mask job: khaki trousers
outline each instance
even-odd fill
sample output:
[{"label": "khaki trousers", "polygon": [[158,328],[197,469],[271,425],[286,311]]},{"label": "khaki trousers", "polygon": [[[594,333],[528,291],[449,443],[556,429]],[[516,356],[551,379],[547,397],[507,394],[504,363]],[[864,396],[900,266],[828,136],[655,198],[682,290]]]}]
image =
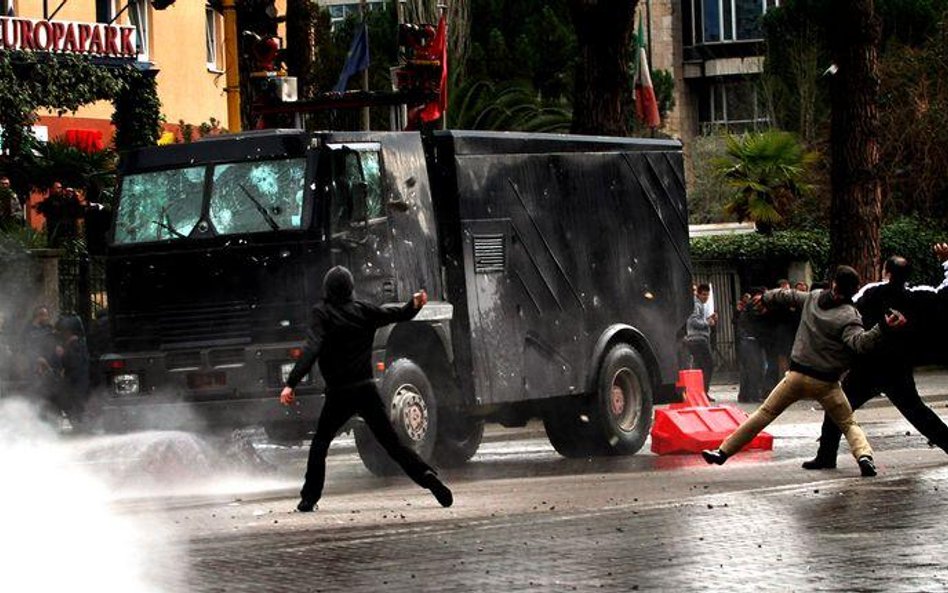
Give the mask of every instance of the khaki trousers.
[{"label": "khaki trousers", "polygon": [[839,382],[825,382],[790,370],[757,410],[721,444],[720,450],[729,456],[738,452],[792,404],[803,399],[816,400],[845,436],[854,457],[872,456],[873,452],[863,431],[855,421],[852,410],[842,390]]}]

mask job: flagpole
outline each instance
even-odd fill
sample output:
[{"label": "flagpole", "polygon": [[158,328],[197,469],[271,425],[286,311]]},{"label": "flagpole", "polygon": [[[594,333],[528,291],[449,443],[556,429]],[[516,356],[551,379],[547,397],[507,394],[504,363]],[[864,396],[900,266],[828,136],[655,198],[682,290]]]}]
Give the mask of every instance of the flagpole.
[{"label": "flagpole", "polygon": [[[444,109],[441,115],[441,130],[447,130],[447,103],[444,104]],[[447,5],[448,0],[444,0],[444,2],[439,2],[438,6],[439,12],[439,16],[446,19]],[[447,82],[445,82],[445,88],[441,89],[441,92],[447,92]],[[445,39],[445,47],[448,43],[447,37]],[[445,52],[445,56],[447,56],[447,52]]]},{"label": "flagpole", "polygon": [[[367,106],[362,108],[362,128],[365,132],[370,130],[370,108]],[[362,26],[366,28],[366,37],[368,34],[366,21],[367,5],[367,0],[360,0],[360,6],[362,18]],[[367,66],[362,73],[362,90],[368,92],[369,90],[369,69]],[[366,41],[368,44],[368,39]]]}]

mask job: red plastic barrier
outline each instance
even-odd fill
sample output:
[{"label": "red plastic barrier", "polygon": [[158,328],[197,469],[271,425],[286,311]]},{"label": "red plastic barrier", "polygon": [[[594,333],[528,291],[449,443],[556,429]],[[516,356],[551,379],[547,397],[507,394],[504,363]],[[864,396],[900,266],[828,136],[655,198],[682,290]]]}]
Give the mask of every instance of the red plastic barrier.
[{"label": "red plastic barrier", "polygon": [[695,369],[679,370],[679,377],[675,387],[684,391],[685,404],[673,404],[677,407],[705,407],[710,406],[710,402],[704,388],[703,374],[701,370]]},{"label": "red plastic barrier", "polygon": [[[739,408],[723,405],[711,406],[703,389],[703,378],[700,370],[686,370],[679,373],[678,387],[684,387],[685,403],[673,404],[666,409],[656,409],[651,434],[651,450],[658,455],[681,453],[699,453],[703,450],[717,448],[725,438],[733,432],[749,416]],[[773,436],[763,431],[744,449],[773,450]]]}]

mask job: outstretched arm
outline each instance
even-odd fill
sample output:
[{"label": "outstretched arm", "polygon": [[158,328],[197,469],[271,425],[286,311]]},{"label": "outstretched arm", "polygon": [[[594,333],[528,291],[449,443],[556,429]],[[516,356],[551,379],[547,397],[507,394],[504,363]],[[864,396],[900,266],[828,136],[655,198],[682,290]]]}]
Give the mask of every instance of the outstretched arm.
[{"label": "outstretched arm", "polygon": [[795,307],[799,308],[803,306],[809,293],[804,292],[793,289],[773,289],[765,292],[760,299],[765,306],[786,308]]},{"label": "outstretched arm", "polygon": [[317,311],[314,315],[314,323],[307,333],[307,338],[301,358],[297,361],[287,379],[286,384],[280,394],[280,400],[283,405],[291,405],[295,398],[295,388],[311,369],[321,353],[323,342],[324,332],[321,312]]},{"label": "outstretched arm", "polygon": [[411,299],[401,307],[382,307],[371,305],[367,306],[366,312],[367,316],[376,327],[383,327],[395,323],[408,321],[414,318],[425,304],[427,304],[428,300],[426,291],[423,290],[412,295]]}]

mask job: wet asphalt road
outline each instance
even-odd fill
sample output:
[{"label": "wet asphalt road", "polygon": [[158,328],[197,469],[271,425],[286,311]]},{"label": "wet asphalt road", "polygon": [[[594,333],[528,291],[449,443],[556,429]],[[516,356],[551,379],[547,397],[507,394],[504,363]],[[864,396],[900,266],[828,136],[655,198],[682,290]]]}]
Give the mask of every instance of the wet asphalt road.
[{"label": "wet asphalt road", "polygon": [[[557,456],[535,424],[508,434],[495,431],[469,466],[443,473],[455,491],[456,506],[442,510],[428,494],[404,478],[380,479],[367,474],[346,438],[335,444],[330,458],[326,493],[317,514],[293,513],[306,448],[259,446],[260,452],[277,470],[193,476],[173,487],[168,477],[137,492],[138,478],[119,483],[113,507],[129,518],[161,524],[168,533],[161,548],[151,550],[154,580],[166,591],[619,591],[646,590],[727,591],[948,591],[948,567],[943,529],[948,523],[948,455],[929,448],[889,406],[867,409],[859,416],[876,450],[881,476],[864,480],[842,446],[838,470],[806,473],[798,465],[814,451],[820,413],[804,403],[794,407],[773,428],[775,451],[739,455],[723,467],[710,467],[694,456],[657,457],[644,450],[634,457],[570,461]],[[943,417],[948,416],[947,403],[932,404]]]}]

